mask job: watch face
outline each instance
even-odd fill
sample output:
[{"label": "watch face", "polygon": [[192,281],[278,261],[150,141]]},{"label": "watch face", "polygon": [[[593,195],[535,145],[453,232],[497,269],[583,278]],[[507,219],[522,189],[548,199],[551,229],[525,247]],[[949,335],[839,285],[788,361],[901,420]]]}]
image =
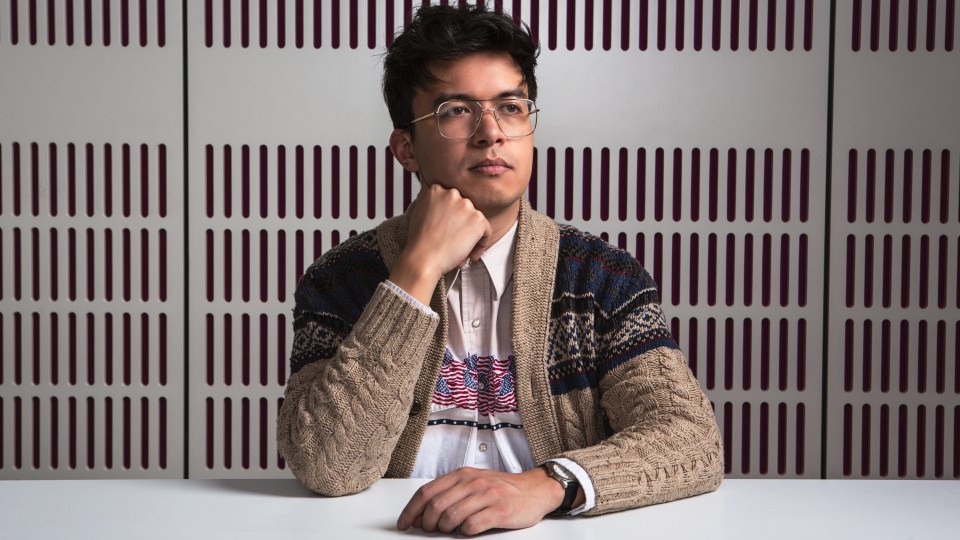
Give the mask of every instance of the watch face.
[{"label": "watch face", "polygon": [[548,462],[547,466],[552,476],[569,482],[570,481],[574,480],[575,477],[566,469],[560,465],[555,462]]}]

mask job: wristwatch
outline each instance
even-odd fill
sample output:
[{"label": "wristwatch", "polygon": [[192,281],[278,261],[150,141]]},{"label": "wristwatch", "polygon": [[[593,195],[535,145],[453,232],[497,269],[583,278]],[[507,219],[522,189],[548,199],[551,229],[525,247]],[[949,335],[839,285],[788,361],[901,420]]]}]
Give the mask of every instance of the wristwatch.
[{"label": "wristwatch", "polygon": [[549,461],[542,465],[549,476],[559,482],[564,489],[565,493],[563,500],[560,506],[548,515],[565,515],[570,511],[575,500],[580,486],[579,482],[573,474],[564,467],[555,462]]}]

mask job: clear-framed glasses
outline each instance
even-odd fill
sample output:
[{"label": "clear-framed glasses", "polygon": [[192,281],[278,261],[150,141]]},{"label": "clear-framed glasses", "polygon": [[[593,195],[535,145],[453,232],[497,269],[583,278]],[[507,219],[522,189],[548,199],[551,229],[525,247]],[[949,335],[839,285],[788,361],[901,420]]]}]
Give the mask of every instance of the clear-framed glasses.
[{"label": "clear-framed glasses", "polygon": [[[470,100],[452,100],[441,103],[434,112],[417,118],[408,123],[408,126],[436,115],[439,132],[444,138],[461,140],[470,139],[476,132],[479,126],[484,112],[491,112],[504,135],[509,138],[519,138],[531,135],[536,130],[538,109],[534,101],[526,99],[508,98],[482,101]],[[484,108],[482,103],[492,103],[491,108]]]}]

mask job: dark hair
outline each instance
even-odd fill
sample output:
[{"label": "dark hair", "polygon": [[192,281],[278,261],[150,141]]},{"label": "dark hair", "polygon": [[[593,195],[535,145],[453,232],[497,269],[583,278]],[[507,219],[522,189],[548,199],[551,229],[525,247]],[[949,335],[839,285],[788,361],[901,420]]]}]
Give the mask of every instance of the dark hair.
[{"label": "dark hair", "polygon": [[416,90],[438,80],[430,71],[431,62],[455,60],[475,52],[498,51],[509,53],[520,69],[530,99],[536,100],[537,86],[534,72],[539,48],[531,36],[528,25],[515,23],[509,16],[487,10],[483,5],[457,7],[436,5],[422,7],[402,32],[397,35],[385,56],[382,88],[385,101],[395,128],[402,128],[413,119],[412,103]]}]

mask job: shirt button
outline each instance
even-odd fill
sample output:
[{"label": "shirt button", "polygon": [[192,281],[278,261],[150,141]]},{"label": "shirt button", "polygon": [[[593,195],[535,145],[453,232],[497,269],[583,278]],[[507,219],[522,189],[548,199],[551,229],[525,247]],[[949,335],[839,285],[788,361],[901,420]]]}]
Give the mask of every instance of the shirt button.
[{"label": "shirt button", "polygon": [[479,327],[481,323],[479,319],[474,319],[471,324],[473,328],[477,328]]},{"label": "shirt button", "polygon": [[479,446],[479,451],[482,452],[486,452],[487,450],[487,444],[485,443],[481,443]]},{"label": "shirt button", "polygon": [[481,392],[482,391],[485,389],[485,384],[482,382],[478,382],[478,388]]}]

